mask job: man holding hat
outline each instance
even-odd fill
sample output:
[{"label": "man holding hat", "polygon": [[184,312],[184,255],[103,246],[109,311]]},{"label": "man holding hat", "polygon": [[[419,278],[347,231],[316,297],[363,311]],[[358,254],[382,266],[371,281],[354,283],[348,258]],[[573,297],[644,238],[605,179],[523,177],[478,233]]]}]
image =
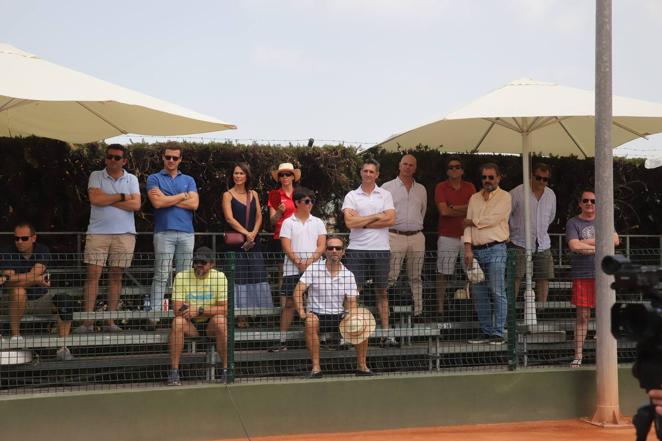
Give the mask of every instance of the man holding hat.
[{"label": "man holding hat", "polygon": [[[345,249],[344,241],[338,237],[328,237],[326,244],[325,261],[318,261],[310,265],[302,275],[294,291],[294,302],[299,315],[305,323],[305,340],[311,355],[312,369],[307,378],[315,379],[322,378],[320,363],[320,332],[333,332],[340,331],[346,342],[354,344],[357,356],[357,365],[356,376],[372,376],[376,374],[367,367],[368,338],[375,330],[375,319],[367,309],[358,307],[358,291],[354,276],[341,262]],[[304,307],[304,293],[308,288],[307,313]]]},{"label": "man holding hat", "polygon": [[217,352],[223,361],[223,370],[222,381],[225,381],[227,369],[227,325],[226,321],[227,307],[227,280],[224,274],[214,269],[215,253],[207,247],[201,247],[196,250],[193,256],[193,268],[179,272],[176,276],[173,285],[173,309],[175,314],[169,338],[169,348],[171,367],[168,377],[168,385],[176,386],[181,384],[179,372],[179,364],[185,337],[197,337],[201,335],[215,338]]}]

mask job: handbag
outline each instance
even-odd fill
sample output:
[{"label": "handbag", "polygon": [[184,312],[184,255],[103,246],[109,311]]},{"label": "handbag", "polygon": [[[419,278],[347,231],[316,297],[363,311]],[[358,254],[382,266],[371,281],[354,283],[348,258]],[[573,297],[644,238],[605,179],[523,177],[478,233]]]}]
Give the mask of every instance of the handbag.
[{"label": "handbag", "polygon": [[[243,245],[246,241],[245,235],[234,230],[224,232],[224,243],[229,246],[239,246]],[[245,220],[245,224],[247,227],[249,220],[249,214],[252,192],[249,190],[247,198]]]}]

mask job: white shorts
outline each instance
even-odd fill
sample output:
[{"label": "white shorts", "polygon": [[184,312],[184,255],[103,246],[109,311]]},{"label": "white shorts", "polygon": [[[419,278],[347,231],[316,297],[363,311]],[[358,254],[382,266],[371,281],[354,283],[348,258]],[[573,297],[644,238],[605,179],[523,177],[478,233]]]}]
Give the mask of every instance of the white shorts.
[{"label": "white shorts", "polygon": [[443,236],[439,236],[437,244],[437,272],[446,275],[452,275],[455,273],[458,254],[460,256],[462,267],[464,267],[463,263],[464,255],[464,245],[461,238],[456,238]]}]

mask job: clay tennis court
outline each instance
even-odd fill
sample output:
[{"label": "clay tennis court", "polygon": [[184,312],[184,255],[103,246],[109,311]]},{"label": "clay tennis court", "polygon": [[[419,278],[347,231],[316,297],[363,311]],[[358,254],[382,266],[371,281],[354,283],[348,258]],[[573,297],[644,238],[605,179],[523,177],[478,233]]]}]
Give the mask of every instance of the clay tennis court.
[{"label": "clay tennis court", "polygon": [[[631,441],[635,439],[634,427],[600,428],[578,420],[558,420],[556,421],[492,424],[467,425],[361,432],[293,435],[283,436],[250,437],[251,441],[405,441],[435,441],[439,440],[486,441],[529,441],[533,440],[584,441]],[[655,433],[650,433],[647,441],[656,440]],[[248,438],[236,438],[231,441],[245,440]]]}]

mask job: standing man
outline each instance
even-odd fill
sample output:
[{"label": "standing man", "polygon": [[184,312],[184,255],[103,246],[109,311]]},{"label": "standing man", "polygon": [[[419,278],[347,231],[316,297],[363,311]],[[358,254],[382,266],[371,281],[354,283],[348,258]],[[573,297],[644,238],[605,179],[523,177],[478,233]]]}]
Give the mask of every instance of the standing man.
[{"label": "standing man", "polygon": [[498,165],[494,163],[486,163],[480,167],[482,186],[482,190],[472,196],[469,201],[465,223],[464,241],[465,265],[471,269],[474,256],[485,274],[485,280],[475,285],[472,291],[481,331],[481,336],[467,341],[471,344],[489,343],[495,345],[505,344],[504,331],[507,312],[507,301],[505,285],[505,273],[507,256],[506,243],[509,238],[508,221],[511,209],[511,195],[499,187],[501,176]]},{"label": "standing man", "polygon": [[[69,335],[73,316],[73,302],[68,295],[49,293],[50,281],[47,271],[47,266],[50,260],[50,250],[44,245],[37,242],[36,232],[32,224],[25,222],[19,222],[14,229],[14,244],[4,248],[0,254],[0,272],[4,288],[4,292],[7,297],[3,298],[3,310],[9,309],[11,337],[10,342],[21,346],[24,341],[20,331],[21,320],[25,312],[32,314],[51,314],[57,310],[57,327],[59,337],[63,338]],[[74,358],[66,346],[62,346],[56,353],[56,359],[63,361],[68,361]]]},{"label": "standing man", "polygon": [[[87,274],[84,287],[84,312],[93,312],[96,303],[99,282],[104,266],[108,265],[108,311],[117,311],[122,285],[123,270],[131,265],[135,246],[136,234],[134,213],[140,209],[141,203],[139,184],[136,177],[123,169],[127,163],[127,148],[119,144],[111,144],[106,148],[105,168],[91,173],[88,183],[88,194],[91,206],[89,223],[86,237],[84,261],[87,265]],[[93,320],[86,320],[73,331],[76,333],[88,333],[94,331]],[[104,331],[113,332],[122,331],[112,320],[108,320],[103,328]]]},{"label": "standing man", "polygon": [[[312,369],[307,378],[315,379],[322,378],[319,353],[320,349],[319,332],[338,332],[340,324],[346,311],[349,314],[357,314],[359,294],[354,276],[341,262],[345,249],[343,239],[336,237],[329,237],[326,243],[326,260],[313,263],[306,270],[301,277],[294,291],[294,302],[299,315],[305,323],[305,340],[311,356]],[[355,345],[357,360],[356,376],[372,376],[375,374],[367,367],[367,356],[368,342],[367,338],[361,342]],[[304,293],[308,288],[308,296],[304,306]]]},{"label": "standing man", "polygon": [[173,143],[166,145],[162,153],[164,168],[159,172],[148,176],[146,187],[149,199],[154,208],[154,250],[155,254],[154,275],[149,303],[144,306],[146,311],[152,310],[159,311],[163,310],[163,301],[174,257],[176,272],[190,268],[194,244],[193,213],[198,208],[199,202],[196,184],[192,177],[184,174],[178,169],[181,162],[183,152],[181,147]]},{"label": "standing man", "polygon": [[[536,283],[537,302],[547,302],[549,286],[549,280],[554,278],[554,264],[551,249],[551,241],[547,230],[555,218],[556,210],[556,195],[548,186],[551,174],[549,166],[543,163],[536,163],[533,168],[530,183],[531,190],[530,199],[531,243],[534,247],[532,256],[533,264],[533,278]],[[512,209],[509,224],[511,245],[516,250],[517,262],[517,267],[515,279],[515,292],[518,296],[521,280],[526,270],[526,252],[524,198],[524,185],[520,184],[510,191],[512,202]]]},{"label": "standing man", "polygon": [[[357,285],[362,288],[370,272],[376,293],[377,305],[381,323],[383,329],[389,329],[389,309],[387,293],[390,258],[389,228],[395,224],[395,210],[391,193],[375,184],[379,175],[379,163],[373,159],[367,159],[362,166],[360,173],[362,181],[361,185],[355,190],[350,191],[344,198],[342,209],[346,226],[351,230],[349,238],[350,242],[347,250],[346,261],[347,268],[355,275]],[[392,336],[381,342],[384,346],[395,345],[396,341]]]},{"label": "standing man", "polygon": [[[588,324],[591,314],[591,310],[595,305],[595,240],[596,198],[593,190],[586,190],[581,193],[579,201],[580,214],[568,220],[566,226],[566,237],[569,247],[572,252],[571,259],[572,294],[571,303],[576,306],[575,347],[575,357],[571,364],[573,368],[581,366],[583,358],[583,347],[588,329]],[[613,235],[614,244],[619,245],[619,237],[615,231]]]},{"label": "standing man", "polygon": [[280,240],[284,254],[285,252],[281,304],[280,343],[268,350],[272,352],[287,351],[286,337],[288,329],[294,317],[294,311],[293,292],[302,274],[308,267],[319,259],[325,251],[327,231],[323,221],[311,213],[314,202],[314,194],[312,190],[299,186],[293,192],[293,201],[295,208],[294,214],[284,220],[280,229]]},{"label": "standing man", "polygon": [[389,241],[391,254],[389,280],[389,286],[394,286],[400,274],[402,263],[405,258],[407,263],[407,275],[409,280],[414,308],[413,315],[415,322],[422,320],[423,302],[421,273],[423,265],[425,250],[425,237],[422,231],[424,218],[427,207],[427,192],[424,186],[414,180],[414,176],[417,166],[417,160],[413,155],[409,154],[403,156],[399,164],[399,173],[396,178],[386,183],[381,187],[391,193],[396,213],[395,226],[389,230]]},{"label": "standing man", "polygon": [[213,251],[206,247],[201,247],[196,252],[193,258],[193,267],[178,273],[175,278],[173,285],[173,309],[175,313],[169,338],[169,348],[171,367],[168,377],[168,385],[175,386],[181,385],[179,370],[179,366],[185,336],[196,337],[203,335],[215,338],[216,350],[223,363],[222,383],[226,381],[227,367],[227,280],[224,274],[214,269],[215,255]]},{"label": "standing man", "polygon": [[447,180],[438,183],[435,188],[435,202],[439,212],[437,256],[436,311],[439,316],[443,315],[445,296],[448,280],[455,272],[458,254],[463,261],[464,254],[464,245],[461,238],[464,231],[463,221],[466,216],[469,199],[476,191],[475,186],[470,182],[463,180],[463,165],[459,157],[449,157],[446,168]]}]

